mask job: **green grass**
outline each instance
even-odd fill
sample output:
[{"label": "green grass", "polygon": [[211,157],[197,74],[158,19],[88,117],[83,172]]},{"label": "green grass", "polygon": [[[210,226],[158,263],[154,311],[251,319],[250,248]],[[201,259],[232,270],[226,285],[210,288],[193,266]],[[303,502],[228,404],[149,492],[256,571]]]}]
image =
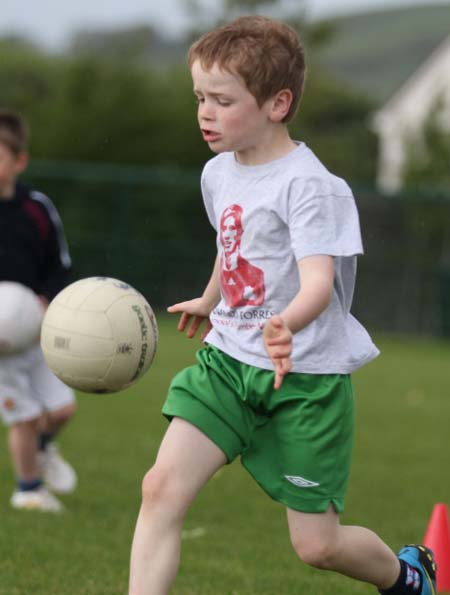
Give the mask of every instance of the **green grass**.
[{"label": "green grass", "polygon": [[[0,595],[117,595],[126,593],[130,544],[140,500],[140,479],[152,463],[166,424],[159,412],[169,380],[178,369],[193,361],[197,344],[176,334],[175,321],[160,317],[161,343],[153,368],[136,386],[120,394],[99,396],[79,395],[79,410],[76,418],[61,438],[64,452],[77,468],[80,482],[78,491],[64,499],[68,511],[60,516],[12,511],[7,503],[14,483],[5,448],[0,461],[1,488],[0,497]],[[352,476],[344,522],[366,525],[375,530],[395,549],[407,542],[422,540],[434,502],[450,502],[450,485],[448,437],[450,414],[450,344],[385,337],[378,340],[383,355],[354,376],[357,398],[357,438]],[[298,561],[289,544],[283,507],[269,500],[236,461],[217,475],[204,490],[188,514],[180,572],[173,593],[177,595],[360,595],[375,593],[372,587],[308,568]]]}]

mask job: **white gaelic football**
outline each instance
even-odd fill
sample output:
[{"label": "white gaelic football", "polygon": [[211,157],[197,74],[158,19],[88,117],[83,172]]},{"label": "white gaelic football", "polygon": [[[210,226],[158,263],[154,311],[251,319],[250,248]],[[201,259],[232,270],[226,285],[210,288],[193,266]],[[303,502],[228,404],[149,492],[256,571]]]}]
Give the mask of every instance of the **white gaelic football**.
[{"label": "white gaelic football", "polygon": [[44,313],[44,307],[37,295],[29,288],[19,283],[7,281],[0,281],[0,356],[18,353],[38,343],[42,320]]},{"label": "white gaelic football", "polygon": [[82,391],[92,393],[116,392],[128,387],[140,378],[149,368],[155,355],[158,343],[158,331],[156,319],[151,307],[145,298],[128,284],[114,278],[92,277],[75,282],[65,288],[50,303],[42,324],[41,344],[46,361],[53,373],[69,386]]}]

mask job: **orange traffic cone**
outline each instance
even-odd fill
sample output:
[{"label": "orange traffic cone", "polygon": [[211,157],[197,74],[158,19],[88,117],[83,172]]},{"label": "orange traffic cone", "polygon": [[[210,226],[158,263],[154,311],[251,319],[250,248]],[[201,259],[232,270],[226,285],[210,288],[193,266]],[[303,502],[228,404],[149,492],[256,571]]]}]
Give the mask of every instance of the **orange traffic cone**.
[{"label": "orange traffic cone", "polygon": [[434,554],[437,566],[437,592],[440,593],[450,592],[450,526],[447,505],[439,503],[434,506],[430,520],[424,537],[423,544],[431,549]]}]

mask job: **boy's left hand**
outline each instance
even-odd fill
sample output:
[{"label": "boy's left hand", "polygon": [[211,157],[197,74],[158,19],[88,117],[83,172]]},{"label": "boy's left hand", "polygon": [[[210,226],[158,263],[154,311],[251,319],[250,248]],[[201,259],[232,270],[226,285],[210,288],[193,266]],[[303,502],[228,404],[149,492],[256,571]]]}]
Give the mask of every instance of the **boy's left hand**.
[{"label": "boy's left hand", "polygon": [[43,295],[38,295],[38,297],[44,309],[44,310],[48,310],[47,309],[49,305],[49,301],[47,297]]},{"label": "boy's left hand", "polygon": [[290,371],[292,364],[291,358],[292,346],[292,333],[282,318],[278,315],[274,315],[266,324],[263,330],[263,339],[265,348],[275,367],[275,378],[274,387],[276,390],[280,388],[282,384],[284,376]]}]

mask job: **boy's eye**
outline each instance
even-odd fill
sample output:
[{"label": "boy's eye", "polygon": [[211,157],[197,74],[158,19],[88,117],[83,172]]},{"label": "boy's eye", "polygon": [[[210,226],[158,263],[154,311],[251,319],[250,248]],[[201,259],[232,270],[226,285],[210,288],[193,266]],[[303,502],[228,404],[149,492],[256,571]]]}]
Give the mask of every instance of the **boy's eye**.
[{"label": "boy's eye", "polygon": [[[216,96],[215,100],[217,104],[223,107],[229,106],[231,105],[231,101],[227,99],[223,99]],[[206,102],[205,98],[201,96],[195,96],[195,100],[196,104],[201,104]]]}]

